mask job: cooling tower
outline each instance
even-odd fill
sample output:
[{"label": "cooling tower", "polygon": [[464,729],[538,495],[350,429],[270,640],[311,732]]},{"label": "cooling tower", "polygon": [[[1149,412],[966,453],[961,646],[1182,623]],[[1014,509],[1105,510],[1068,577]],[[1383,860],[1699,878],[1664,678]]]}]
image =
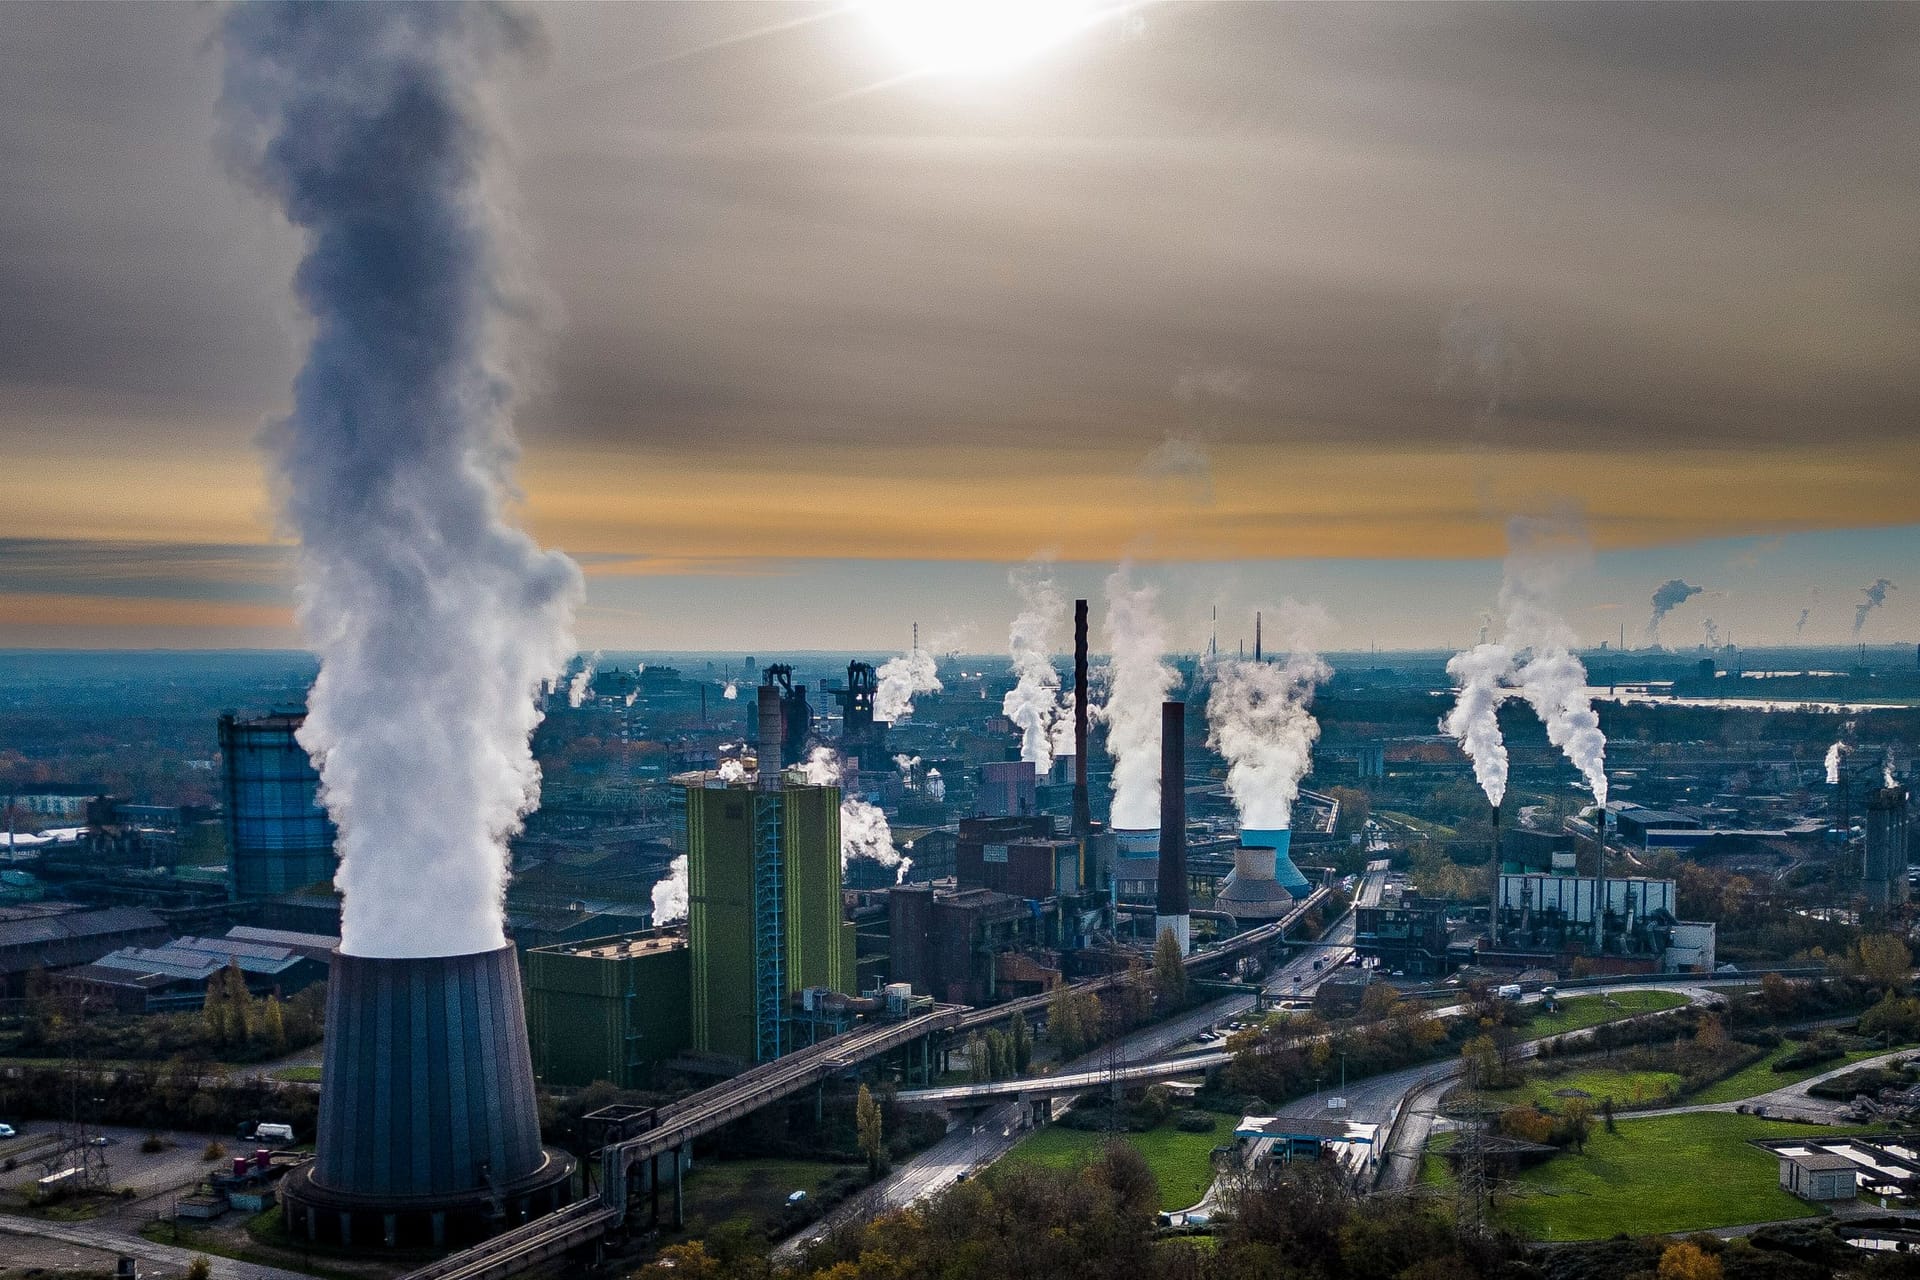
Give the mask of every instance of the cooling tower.
[{"label": "cooling tower", "polygon": [[1186,858],[1185,749],[1185,703],[1166,700],[1162,710],[1161,743],[1162,760],[1155,929],[1156,941],[1161,933],[1171,929],[1179,943],[1182,956],[1191,951],[1189,903]]},{"label": "cooling tower", "polygon": [[298,1239],[354,1247],[441,1247],[478,1240],[569,1202],[573,1158],[542,1148],[518,967],[511,944],[492,951],[451,957],[385,958],[334,953],[329,981],[324,1067],[314,1160],[290,1173],[282,1185],[287,1227]]},{"label": "cooling tower", "polygon": [[1244,830],[1240,833],[1241,845],[1250,848],[1272,849],[1274,853],[1274,878],[1280,887],[1296,898],[1306,897],[1311,891],[1311,885],[1290,858],[1291,829]]},{"label": "cooling tower", "polygon": [[1215,899],[1215,908],[1232,916],[1238,925],[1246,927],[1282,917],[1292,906],[1294,897],[1276,881],[1277,852],[1270,846],[1243,845],[1235,850],[1233,869],[1221,884]]}]

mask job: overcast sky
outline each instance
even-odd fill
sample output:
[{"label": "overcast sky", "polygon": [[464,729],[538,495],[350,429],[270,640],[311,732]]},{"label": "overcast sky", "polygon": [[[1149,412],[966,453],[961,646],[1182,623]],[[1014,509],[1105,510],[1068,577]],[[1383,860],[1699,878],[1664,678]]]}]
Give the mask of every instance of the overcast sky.
[{"label": "overcast sky", "polygon": [[[1434,645],[1468,640],[1497,589],[1504,525],[1514,513],[1573,514],[1597,551],[1570,587],[1569,613],[1590,640],[1644,627],[1647,595],[1670,576],[1706,587],[1668,629],[1691,644],[1710,615],[1738,639],[1771,640],[1849,638],[1861,588],[1883,576],[1896,584],[1864,638],[1914,640],[1920,620],[1920,6],[1854,4],[1146,5],[1009,70],[914,76],[856,5],[538,5],[545,55],[500,89],[526,262],[542,315],[522,423],[524,519],[589,570],[583,642],[613,648],[897,646],[913,618],[1004,641],[1008,566],[1047,553],[1087,588],[1121,555],[1147,561],[1189,630],[1216,603],[1234,615],[1289,594],[1327,606],[1333,644]],[[287,285],[300,245],[269,205],[233,182],[215,153],[216,9],[182,4],[4,5],[0,19],[0,644],[290,644],[289,587],[256,432],[284,406],[303,334]]]}]

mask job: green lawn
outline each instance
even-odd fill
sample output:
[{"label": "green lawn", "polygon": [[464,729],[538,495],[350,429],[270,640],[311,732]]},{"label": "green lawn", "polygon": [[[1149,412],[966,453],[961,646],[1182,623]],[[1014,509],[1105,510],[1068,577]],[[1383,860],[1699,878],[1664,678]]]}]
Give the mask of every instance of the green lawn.
[{"label": "green lawn", "polygon": [[[1211,1133],[1183,1133],[1170,1123],[1146,1133],[1128,1133],[1123,1138],[1141,1152],[1159,1183],[1162,1210],[1188,1209],[1201,1199],[1212,1180],[1211,1149],[1231,1141],[1234,1121],[1223,1115],[1216,1118]],[[1018,1145],[1006,1159],[1013,1163],[1032,1163],[1055,1167],[1072,1167],[1094,1157],[1108,1138],[1105,1133],[1054,1126],[1043,1127]]]},{"label": "green lawn", "polygon": [[1527,1039],[1550,1037],[1643,1013],[1675,1008],[1687,1003],[1687,997],[1677,992],[1648,990],[1622,992],[1611,995],[1578,995],[1559,999],[1554,1013],[1540,1013],[1525,1025],[1524,1033]]},{"label": "green lawn", "polygon": [[1487,1100],[1507,1105],[1534,1105],[1556,1112],[1569,1100],[1555,1095],[1562,1090],[1580,1090],[1585,1092],[1592,1107],[1597,1111],[1603,1099],[1611,1097],[1616,1108],[1664,1105],[1676,1095],[1682,1083],[1682,1076],[1675,1072],[1651,1070],[1630,1070],[1593,1066],[1554,1075],[1531,1076],[1522,1084],[1512,1089],[1485,1092]]},{"label": "green lawn", "polygon": [[1453,839],[1458,833],[1455,828],[1421,819],[1402,812],[1381,810],[1376,812],[1376,816],[1386,819],[1391,819],[1435,840]]},{"label": "green lawn", "polygon": [[1849,1052],[1842,1058],[1785,1072],[1773,1072],[1772,1064],[1801,1048],[1800,1044],[1788,1041],[1757,1062],[1689,1096],[1685,1101],[1690,1104],[1736,1102],[1889,1052],[1881,1047]]},{"label": "green lawn", "polygon": [[[1723,1112],[1707,1112],[1620,1121],[1613,1135],[1596,1125],[1584,1154],[1564,1153],[1514,1175],[1500,1210],[1500,1221],[1524,1237],[1543,1240],[1600,1239],[1619,1232],[1646,1235],[1703,1230],[1717,1227],[1817,1215],[1822,1211],[1779,1188],[1776,1158],[1748,1144],[1750,1139],[1806,1135],[1807,1126]],[[1450,1181],[1438,1159],[1431,1159],[1422,1180],[1443,1184]],[[1859,1129],[1821,1128],[1823,1137]]]},{"label": "green lawn", "polygon": [[285,1067],[272,1073],[274,1079],[294,1083],[320,1083],[322,1079],[322,1068],[318,1066],[302,1066]]}]

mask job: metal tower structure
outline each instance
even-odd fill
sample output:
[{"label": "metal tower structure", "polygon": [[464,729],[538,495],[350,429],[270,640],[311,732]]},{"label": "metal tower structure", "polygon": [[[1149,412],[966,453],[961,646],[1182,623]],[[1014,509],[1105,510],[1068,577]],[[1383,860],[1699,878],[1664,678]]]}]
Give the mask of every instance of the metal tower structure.
[{"label": "metal tower structure", "polygon": [[783,805],[765,800],[755,805],[753,888],[755,907],[754,968],[756,1056],[759,1061],[770,1061],[783,1054],[786,1004],[785,865],[783,846]]}]

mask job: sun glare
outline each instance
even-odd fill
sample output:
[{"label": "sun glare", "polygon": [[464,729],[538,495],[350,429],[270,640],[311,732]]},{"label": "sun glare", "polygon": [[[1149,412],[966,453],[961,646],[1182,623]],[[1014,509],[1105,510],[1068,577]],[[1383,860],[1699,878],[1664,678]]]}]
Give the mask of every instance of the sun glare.
[{"label": "sun glare", "polygon": [[916,72],[970,74],[993,72],[1017,65],[1067,40],[1092,22],[1098,10],[1093,0],[870,0],[863,6],[882,40]]}]

